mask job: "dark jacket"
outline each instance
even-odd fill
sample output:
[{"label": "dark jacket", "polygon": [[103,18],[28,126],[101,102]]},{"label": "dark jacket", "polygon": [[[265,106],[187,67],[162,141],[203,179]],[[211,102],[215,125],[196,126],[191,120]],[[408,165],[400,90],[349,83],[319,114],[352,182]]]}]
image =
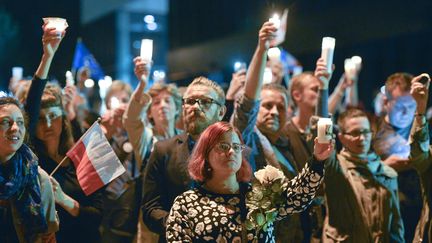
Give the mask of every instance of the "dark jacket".
[{"label": "dark jacket", "polygon": [[423,206],[420,218],[415,231],[413,242],[431,242],[432,238],[432,227],[431,223],[432,215],[431,211],[432,207],[432,157],[429,144],[429,134],[428,127],[425,122],[422,124],[418,124],[415,120],[411,134],[411,141],[415,141],[411,145],[410,161],[412,161],[412,165],[417,171],[420,177]]},{"label": "dark jacket", "polygon": [[[398,190],[397,181],[397,173],[391,168],[382,163],[377,155],[373,153],[363,160],[352,155],[349,152],[342,150],[342,152],[327,163],[325,168],[326,174],[324,181],[326,198],[327,212],[324,226],[322,242],[350,242],[354,243],[391,242],[404,242],[404,230],[399,208]],[[367,165],[368,162],[379,163],[376,172],[372,172]]]}]

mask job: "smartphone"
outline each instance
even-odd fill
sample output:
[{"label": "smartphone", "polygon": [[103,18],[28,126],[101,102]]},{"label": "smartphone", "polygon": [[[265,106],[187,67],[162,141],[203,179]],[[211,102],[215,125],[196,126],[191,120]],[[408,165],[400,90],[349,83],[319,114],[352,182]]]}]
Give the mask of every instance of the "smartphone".
[{"label": "smartphone", "polygon": [[430,79],[431,78],[427,75],[422,75],[422,77],[417,81],[419,82],[423,84],[423,85],[427,84]]}]

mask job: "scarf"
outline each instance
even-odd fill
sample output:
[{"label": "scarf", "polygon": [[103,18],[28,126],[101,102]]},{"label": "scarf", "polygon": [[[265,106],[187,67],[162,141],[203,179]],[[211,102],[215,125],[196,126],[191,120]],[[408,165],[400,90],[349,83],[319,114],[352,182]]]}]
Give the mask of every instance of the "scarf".
[{"label": "scarf", "polygon": [[44,215],[41,199],[41,195],[40,186],[38,182],[38,159],[33,153],[27,145],[23,144],[9,161],[0,165],[0,200],[7,200],[16,208],[18,220],[22,225],[24,229],[25,238],[30,239],[36,234],[46,231],[48,227]]}]

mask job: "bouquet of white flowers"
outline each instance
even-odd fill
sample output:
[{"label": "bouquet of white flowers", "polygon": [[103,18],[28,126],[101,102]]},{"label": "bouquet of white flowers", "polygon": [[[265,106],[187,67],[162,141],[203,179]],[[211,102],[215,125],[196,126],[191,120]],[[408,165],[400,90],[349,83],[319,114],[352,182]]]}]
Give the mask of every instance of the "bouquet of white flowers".
[{"label": "bouquet of white flowers", "polygon": [[248,209],[245,225],[248,230],[256,229],[255,237],[257,237],[261,229],[267,231],[268,227],[274,222],[278,213],[278,208],[286,199],[282,194],[286,189],[288,184],[282,171],[272,166],[267,165],[265,168],[254,173],[255,178],[252,182],[252,190],[246,194],[246,206]]}]

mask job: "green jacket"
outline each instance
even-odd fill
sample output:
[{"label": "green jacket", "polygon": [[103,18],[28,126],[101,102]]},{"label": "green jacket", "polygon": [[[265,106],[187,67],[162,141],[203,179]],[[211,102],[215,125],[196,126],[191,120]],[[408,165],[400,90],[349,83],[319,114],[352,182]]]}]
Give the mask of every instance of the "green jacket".
[{"label": "green jacket", "polygon": [[[369,154],[367,158],[363,159],[358,158],[343,149],[339,154],[328,161],[325,168],[326,174],[324,181],[326,199],[327,215],[324,223],[324,227],[322,239],[324,243],[329,242],[348,242],[357,243],[380,242],[404,242],[404,230],[399,208],[397,177],[397,172],[382,163],[378,156],[374,153]],[[378,163],[376,172],[372,172],[367,165],[369,163]]]}]

